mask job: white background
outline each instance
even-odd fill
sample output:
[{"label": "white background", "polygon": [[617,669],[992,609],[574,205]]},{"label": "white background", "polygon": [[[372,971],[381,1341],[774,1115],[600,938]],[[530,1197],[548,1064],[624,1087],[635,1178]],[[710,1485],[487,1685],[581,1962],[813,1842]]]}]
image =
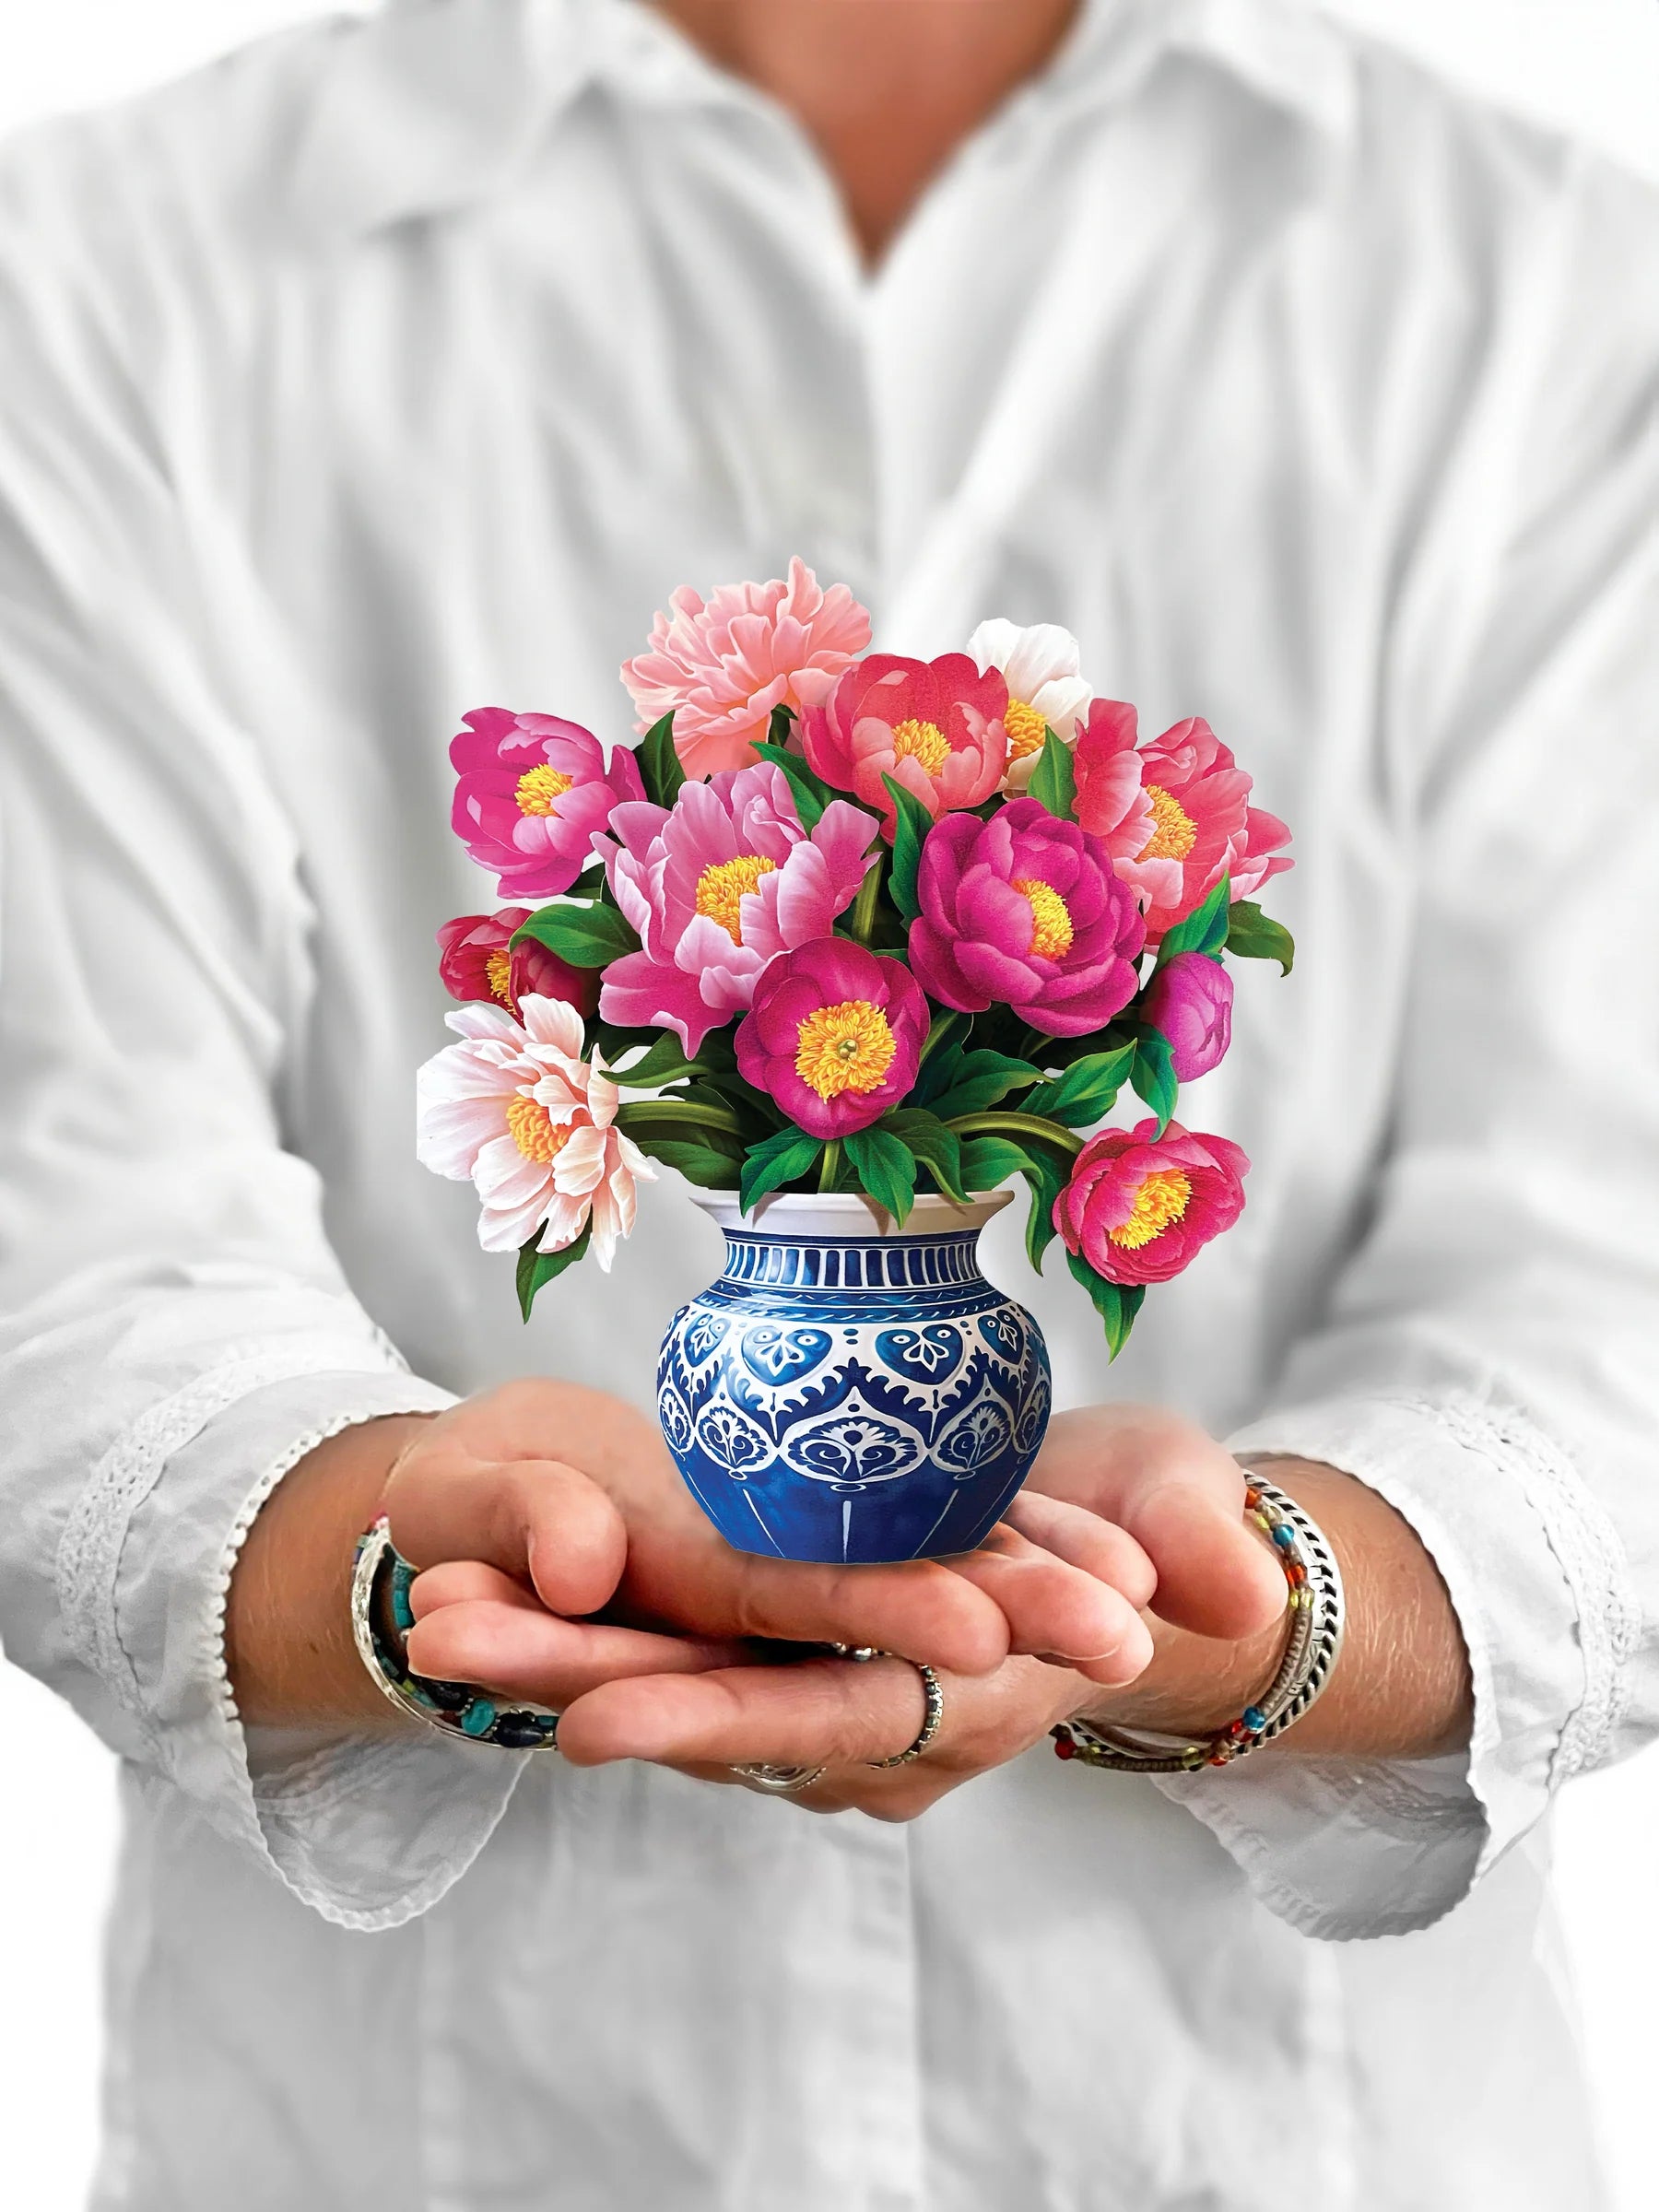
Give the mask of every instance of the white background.
[{"label": "white background", "polygon": [[[9,2212],[81,2212],[95,2143],[99,1931],[106,1905],[113,1826],[113,1780],[108,1759],[89,1735],[32,1682],[0,1663],[0,2204]],[[1653,1759],[1576,1784],[1564,1801],[1559,1824],[1559,1887],[1620,2212],[1650,2212],[1659,2199],[1649,2121],[1653,2097],[1659,1913],[1652,1882],[1653,1839],[1659,1830],[1659,1761]],[[1590,135],[1659,179],[1659,8],[1653,0],[1331,0],[1335,8],[1411,47],[1488,94]],[[319,11],[300,0],[0,0],[0,132],[41,115],[122,96],[251,37]],[[1294,2194],[1294,2153],[1287,2165],[1287,2193]]]}]

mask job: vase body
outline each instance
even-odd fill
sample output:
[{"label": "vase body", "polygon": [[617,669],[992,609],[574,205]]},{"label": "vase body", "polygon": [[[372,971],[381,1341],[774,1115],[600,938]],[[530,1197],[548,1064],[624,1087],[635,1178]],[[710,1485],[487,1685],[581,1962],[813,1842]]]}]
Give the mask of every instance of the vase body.
[{"label": "vase body", "polygon": [[667,1445],[701,1509],[736,1549],[804,1560],[877,1563],[971,1549],[994,1524],[1028,1475],[1047,1426],[1052,1393],[1047,1352],[1035,1320],[981,1275],[976,1250],[980,1230],[1008,1200],[1001,1194],[959,1207],[940,1197],[921,1197],[903,1230],[861,1196],[792,1194],[762,1202],[754,1223],[743,1221],[735,1194],[693,1193],[726,1233],[725,1271],[673,1317],[664,1341],[658,1373],[658,1408]]}]

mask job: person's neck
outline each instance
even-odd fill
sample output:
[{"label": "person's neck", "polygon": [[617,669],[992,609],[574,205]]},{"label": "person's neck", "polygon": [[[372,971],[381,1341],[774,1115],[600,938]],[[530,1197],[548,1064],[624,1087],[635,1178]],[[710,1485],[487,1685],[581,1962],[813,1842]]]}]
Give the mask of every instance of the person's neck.
[{"label": "person's neck", "polygon": [[793,112],[817,145],[841,191],[853,226],[869,261],[877,260],[928,182],[959,145],[1018,85],[1041,70],[1054,53],[1077,14],[1080,0],[652,0],[717,65],[748,80]]}]

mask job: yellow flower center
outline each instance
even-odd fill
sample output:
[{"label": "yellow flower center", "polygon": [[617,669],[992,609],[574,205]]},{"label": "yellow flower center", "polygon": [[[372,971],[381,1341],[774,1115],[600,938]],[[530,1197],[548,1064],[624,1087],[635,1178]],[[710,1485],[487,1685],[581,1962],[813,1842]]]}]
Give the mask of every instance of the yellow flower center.
[{"label": "yellow flower center", "polygon": [[1107,1231],[1110,1241],[1129,1251],[1143,1247],[1182,1218],[1191,1199],[1191,1183],[1186,1174],[1176,1169],[1152,1171],[1145,1178],[1137,1190],[1130,1218],[1121,1225]]},{"label": "yellow flower center", "polygon": [[545,1106],[532,1096],[520,1091],[510,1100],[506,1112],[508,1130],[523,1157],[547,1165],[569,1140],[571,1126],[555,1124]]},{"label": "yellow flower center", "polygon": [[775,871],[776,864],[771,859],[744,854],[704,869],[699,879],[695,898],[696,912],[721,924],[735,945],[741,946],[741,898],[754,891],[761,877]]},{"label": "yellow flower center", "polygon": [[852,1000],[818,1008],[798,1025],[795,1072],[825,1100],[850,1089],[863,1093],[879,1087],[896,1056],[896,1041],[883,1012],[866,1000]]},{"label": "yellow flower center", "polygon": [[1142,860],[1157,858],[1184,859],[1192,851],[1196,840],[1196,825],[1174,797],[1158,786],[1149,784],[1145,788],[1151,806],[1155,825],[1152,836],[1137,857]]},{"label": "yellow flower center", "polygon": [[1008,743],[1008,758],[1010,761],[1020,759],[1040,749],[1044,742],[1047,727],[1044,716],[1033,706],[1024,701],[1011,700],[1004,716],[1004,724]]},{"label": "yellow flower center", "polygon": [[555,802],[571,789],[573,778],[543,762],[526,771],[518,780],[515,792],[516,801],[522,815],[545,817],[555,813]]},{"label": "yellow flower center", "polygon": [[1011,887],[1025,897],[1032,909],[1033,925],[1030,951],[1052,959],[1061,959],[1073,946],[1074,929],[1068,909],[1060,894],[1042,879],[1015,879]]},{"label": "yellow flower center", "polygon": [[512,1004],[510,984],[511,970],[511,955],[504,946],[488,954],[485,963],[485,977],[493,996],[500,1003],[507,1006]]},{"label": "yellow flower center", "polygon": [[894,758],[915,757],[928,776],[937,775],[950,754],[949,744],[941,729],[933,722],[909,718],[894,726]]}]

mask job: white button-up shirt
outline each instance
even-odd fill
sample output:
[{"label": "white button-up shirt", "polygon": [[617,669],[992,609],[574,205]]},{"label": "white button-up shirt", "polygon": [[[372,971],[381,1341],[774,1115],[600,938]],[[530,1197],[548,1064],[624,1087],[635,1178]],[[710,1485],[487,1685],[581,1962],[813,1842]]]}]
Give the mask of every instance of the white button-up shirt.
[{"label": "white button-up shirt", "polygon": [[[67,1696],[124,1758],[127,1836],[113,1939],[106,2212],[640,2206],[684,2212],[1278,2212],[1292,2200],[1369,2212],[1581,2212],[1600,2200],[1547,1896],[1547,1806],[1560,1783],[1642,1742],[1659,1721],[1655,1009],[1659,198],[1555,138],[1473,106],[1334,27],[1252,0],[1103,0],[931,187],[877,273],[862,270],[827,175],[795,125],[627,0],[414,0],[372,21],[308,28],[115,112],[34,133],[0,159],[0,1611],[7,1652]],[[340,1426],[527,1370],[571,1373],[646,1403],[664,1321],[717,1267],[717,1238],[665,1177],[612,1274],[567,1277],[520,1328],[510,1273],[477,1248],[471,1195],[415,1165],[412,1072],[442,1039],[433,929],[495,901],[448,832],[446,741],[460,710],[494,701],[628,731],[617,671],[673,586],[778,574],[794,551],[867,601],[885,648],[955,650],[987,615],[1069,625],[1097,691],[1138,700],[1147,728],[1203,712],[1296,829],[1298,865],[1272,896],[1302,948],[1294,978],[1241,973],[1233,1053],[1182,1107],[1253,1157],[1243,1222],[1148,1306],[1110,1376],[1093,1313],[1065,1278],[1030,1283],[1013,1229],[988,1237],[990,1271],[1039,1312],[1065,1400],[1167,1398],[1256,1449],[1312,1454],[1372,1483],[1416,1524],[1451,1588],[1472,1655],[1477,1712],[1469,1757],[1383,1767],[1278,1759],[1159,1787],[1028,1755],[904,1829],[797,1809],[637,1765],[588,1772],[447,1743],[247,1742],[226,1688],[220,1624],[237,1543],[282,1473]]]}]

